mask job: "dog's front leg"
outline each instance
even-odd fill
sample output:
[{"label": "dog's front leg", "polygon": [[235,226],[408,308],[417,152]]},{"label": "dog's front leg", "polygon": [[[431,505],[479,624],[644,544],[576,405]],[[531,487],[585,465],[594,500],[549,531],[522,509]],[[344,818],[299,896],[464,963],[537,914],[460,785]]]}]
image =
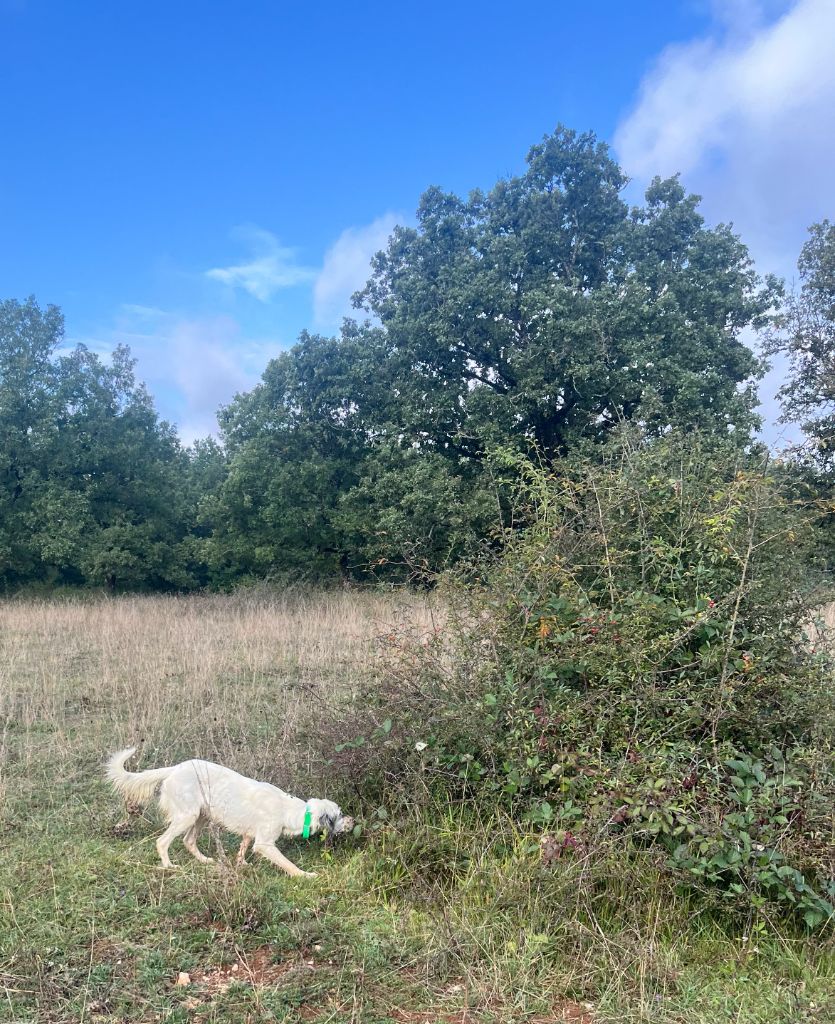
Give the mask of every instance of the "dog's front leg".
[{"label": "dog's front leg", "polygon": [[246,853],[253,840],[253,837],[249,835],[244,835],[242,839],[236,860],[236,866],[239,867],[246,865]]},{"label": "dog's front leg", "polygon": [[267,859],[291,876],[296,876],[315,877],[316,873],[304,871],[295,865],[279,851],[273,843],[267,842],[261,842],[256,840],[254,847],[254,852]]}]

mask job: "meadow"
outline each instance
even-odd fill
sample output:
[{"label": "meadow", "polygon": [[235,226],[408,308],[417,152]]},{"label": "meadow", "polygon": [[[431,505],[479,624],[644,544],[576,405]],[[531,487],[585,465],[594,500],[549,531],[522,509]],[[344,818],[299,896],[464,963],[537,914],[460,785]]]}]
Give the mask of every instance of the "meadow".
[{"label": "meadow", "polygon": [[396,626],[429,633],[443,618],[429,600],[402,592],[251,592],[228,596],[19,599],[0,603],[0,1021],[57,1023],[122,1021],[215,1024],[249,1021],[390,1024],[394,1022],[616,1022],[780,1024],[835,1020],[835,951],[832,941],[762,919],[734,929],[675,888],[651,863],[632,868],[597,846],[594,863],[582,857],[545,862],[538,834],[496,816],[488,829],[467,817],[467,809],[444,804],[422,818],[365,809],[363,832],[328,849],[318,840],[283,843],[287,856],[319,877],[293,880],[255,857],[246,869],[234,870],[235,838],[205,832],[200,845],[220,858],[209,868],[193,861],[178,842],[171,851],[178,870],[160,872],[154,842],[161,825],[154,809],[130,817],[101,777],[105,755],[128,744],[141,746],[134,770],[201,755],[305,796],[335,796],[351,814],[351,794],[323,758],[315,738],[323,722],[338,736],[339,712],[386,671],[386,648],[374,639]]}]

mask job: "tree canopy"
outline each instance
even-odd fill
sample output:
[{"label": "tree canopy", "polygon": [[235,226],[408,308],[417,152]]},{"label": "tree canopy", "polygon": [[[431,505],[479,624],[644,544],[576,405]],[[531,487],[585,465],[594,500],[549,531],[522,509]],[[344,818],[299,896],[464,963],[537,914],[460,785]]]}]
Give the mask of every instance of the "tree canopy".
[{"label": "tree canopy", "polygon": [[146,388],[135,379],[134,364],[126,347],[117,347],[108,365],[82,345],[63,350],[63,316],[54,305],[42,310],[32,298],[24,302],[0,302],[0,580],[8,585],[23,582],[102,584],[108,586],[186,587],[195,583],[185,543],[190,518],[185,483],[189,463],[171,426],[159,421]]},{"label": "tree canopy", "polygon": [[[304,332],[296,344],[269,363],[259,384],[219,412],[219,438],[184,449],[171,426],[160,421],[124,347],[107,363],[83,347],[64,349],[61,311],[29,301],[0,304],[0,579],[7,587],[31,580],[147,587],[227,586],[247,577],[318,578],[433,571],[451,564],[490,536],[507,512],[506,493],[493,471],[492,453],[535,451],[547,465],[580,448],[592,454],[619,426],[631,424],[650,439],[674,430],[712,435],[745,447],[758,423],[756,387],[765,366],[744,342],[745,332],[768,324],[782,296],[777,281],[758,278],[745,246],[728,225],[709,226],[678,178],[653,180],[639,206],[625,202],[626,177],[606,146],[591,135],[560,128],[529,151],[525,172],[463,198],[434,187],[423,193],[414,226],[399,226],[373,262],[368,283],[354,298],[357,313],[333,338]],[[788,305],[788,333],[799,359],[791,396],[819,438],[833,437],[831,422],[812,416],[831,381],[832,228],[822,224],[802,256],[803,292]]]},{"label": "tree canopy", "polygon": [[779,294],[775,282],[759,280],[744,245],[727,226],[706,227],[695,196],[687,195],[677,178],[652,182],[642,207],[630,208],[621,197],[627,180],[603,143],[562,128],[531,149],[525,174],[500,181],[488,192],[473,191],[466,200],[432,187],[420,199],[416,227],[399,227],[373,262],[369,284],[354,298],[365,322],[347,321],[336,339],[303,334],[296,346],[270,364],[259,387],[233,401],[221,418],[231,473],[216,503],[215,557],[240,571],[266,572],[298,565],[356,567],[404,561],[437,568],[456,558],[496,520],[497,494],[483,463],[491,449],[536,447],[547,460],[563,455],[577,443],[599,443],[621,422],[638,422],[650,436],[678,427],[749,439],[756,424],[756,383],[763,365],[741,339],[744,328],[763,326]]},{"label": "tree canopy", "polygon": [[789,296],[776,332],[772,335],[770,349],[772,353],[780,352],[788,356],[790,373],[780,392],[785,421],[800,420],[812,443],[812,457],[819,467],[830,472],[835,470],[835,225],[826,220],[812,226],[798,262],[800,289]]},{"label": "tree canopy", "polygon": [[600,439],[618,422],[637,419],[655,434],[670,426],[748,432],[756,422],[754,383],[763,369],[739,336],[745,326],[760,326],[775,297],[773,284],[759,282],[745,247],[726,226],[706,229],[696,197],[687,195],[677,179],[655,180],[647,191],[644,205],[630,210],[620,196],[627,180],[605,146],[592,137],[561,129],[530,150],[526,174],[500,181],[487,195],[475,190],[464,200],[433,187],[421,197],[416,228],[397,228],[386,250],[375,258],[371,280],[355,301],[379,319],[383,329],[366,331],[390,382],[387,422],[421,446],[479,459],[490,445],[531,438],[549,456],[564,453],[578,437]]}]

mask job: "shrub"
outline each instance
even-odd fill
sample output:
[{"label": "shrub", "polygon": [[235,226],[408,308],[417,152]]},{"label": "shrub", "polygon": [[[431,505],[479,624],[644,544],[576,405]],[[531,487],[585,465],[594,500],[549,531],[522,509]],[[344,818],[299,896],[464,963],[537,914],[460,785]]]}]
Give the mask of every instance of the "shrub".
[{"label": "shrub", "polygon": [[554,829],[568,851],[605,833],[635,847],[660,848],[677,876],[745,908],[767,901],[796,908],[811,927],[833,918],[833,862],[832,667],[827,655],[810,650],[803,629],[815,600],[805,557],[816,514],[783,494],[779,466],[715,441],[670,437],[647,443],[624,437],[593,461],[574,458],[546,466],[531,461],[509,466],[519,478],[514,527],[507,532],[501,555],[447,585],[448,623],[429,637],[390,636],[397,667],[365,695],[350,741],[337,752],[337,760],[369,800],[392,804],[424,789],[495,808],[497,802],[518,818]]}]

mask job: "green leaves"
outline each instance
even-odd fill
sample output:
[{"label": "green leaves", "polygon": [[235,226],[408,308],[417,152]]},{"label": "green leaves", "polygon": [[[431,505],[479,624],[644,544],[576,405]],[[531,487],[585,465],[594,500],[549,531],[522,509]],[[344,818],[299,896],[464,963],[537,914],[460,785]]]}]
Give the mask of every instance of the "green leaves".
[{"label": "green leaves", "polygon": [[597,459],[570,457],[544,465],[521,460],[514,513],[527,529],[507,535],[501,552],[450,590],[450,624],[439,646],[406,645],[374,718],[398,717],[376,768],[378,779],[403,779],[404,792],[413,793],[414,739],[431,734],[433,743],[420,753],[420,783],[450,799],[496,806],[527,822],[566,827],[586,841],[604,834],[631,851],[652,848],[675,876],[719,903],[744,914],[766,905],[811,921],[829,913],[826,886],[835,782],[829,745],[835,718],[830,667],[807,651],[802,632],[809,613],[809,592],[802,559],[786,559],[784,537],[791,531],[801,550],[809,535],[803,511],[754,452],[743,456],[732,443],[691,435],[649,440],[630,433],[597,450]]},{"label": "green leaves", "polygon": [[220,417],[231,469],[206,517],[213,533],[207,545],[215,579],[226,584],[245,574],[317,578],[336,575],[426,578],[470,555],[510,519],[505,473],[489,452],[528,453],[532,442],[545,462],[603,441],[624,423],[638,422],[654,437],[674,427],[733,437],[737,447],[746,443],[756,422],[754,384],[763,367],[740,339],[745,328],[761,326],[776,295],[771,285],[758,281],[743,244],[725,227],[710,229],[677,179],[652,182],[643,205],[631,211],[620,196],[627,179],[603,142],[561,126],[529,151],[527,171],[463,198],[430,187],[420,199],[416,228],[397,228],[373,262],[373,275],[354,302],[378,322],[345,323],[337,339],[302,333],[297,344],[270,364],[257,388],[233,401]]},{"label": "green leaves", "polygon": [[529,152],[527,171],[465,201],[432,188],[422,197],[416,230],[399,229],[375,262],[375,275],[356,300],[380,318],[393,359],[389,371],[398,394],[397,425],[421,448],[478,460],[488,448],[532,438],[549,458],[583,439],[600,440],[618,423],[637,417],[658,432],[674,424],[726,432],[730,424],[743,436],[753,424],[752,394],[738,386],[761,373],[756,359],[737,337],[744,326],[759,322],[774,298],[769,287],[761,288],[742,244],[725,228],[705,229],[695,197],[686,195],[677,180],[655,181],[647,193],[647,205],[630,213],[619,194],[627,179],[596,138],[560,128]]},{"label": "green leaves", "polygon": [[790,358],[790,374],[780,393],[785,421],[801,421],[805,430],[814,440],[807,453],[814,464],[828,474],[835,470],[835,348],[835,225],[826,220],[810,227],[809,237],[802,249],[798,263],[801,284],[800,291],[789,296],[785,310],[769,340],[769,352],[783,352]]},{"label": "green leaves", "polygon": [[193,585],[187,540],[192,520],[184,485],[189,462],[170,426],[159,421],[144,386],[135,381],[134,362],[125,346],[118,346],[107,363],[81,345],[67,353],[59,354],[64,322],[55,306],[42,310],[32,298],[23,304],[12,301],[0,303],[0,552],[7,552],[0,566],[0,581],[9,584],[32,582],[167,588]]}]

